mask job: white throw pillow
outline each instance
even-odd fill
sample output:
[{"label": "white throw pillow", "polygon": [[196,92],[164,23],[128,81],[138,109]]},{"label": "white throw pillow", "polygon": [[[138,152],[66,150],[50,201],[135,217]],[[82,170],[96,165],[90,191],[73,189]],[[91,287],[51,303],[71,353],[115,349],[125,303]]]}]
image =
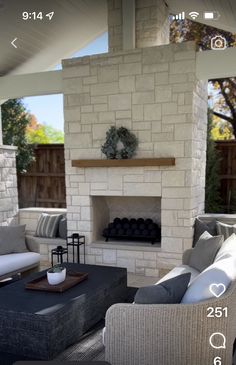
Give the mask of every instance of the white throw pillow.
[{"label": "white throw pillow", "polygon": [[215,262],[224,258],[231,256],[236,256],[236,234],[234,233],[224,241],[214,260]]},{"label": "white throw pillow", "polygon": [[177,276],[181,275],[185,273],[191,273],[191,276],[190,283],[201,273],[188,265],[179,265],[174,268],[163,277],[159,280],[157,282],[155,285],[157,285],[165,281],[173,278]]},{"label": "white throw pillow", "polygon": [[210,290],[211,284],[224,284],[227,289],[233,280],[236,280],[236,255],[232,256],[226,253],[225,258],[220,259],[207,268],[201,273],[199,274],[197,278],[193,280],[186,292],[181,302],[185,304],[195,303],[210,299],[215,297],[213,293]]}]

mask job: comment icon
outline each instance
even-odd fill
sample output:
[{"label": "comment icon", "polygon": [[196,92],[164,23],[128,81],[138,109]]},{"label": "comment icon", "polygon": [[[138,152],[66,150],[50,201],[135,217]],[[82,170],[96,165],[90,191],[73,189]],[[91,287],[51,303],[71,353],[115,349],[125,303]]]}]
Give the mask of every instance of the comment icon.
[{"label": "comment icon", "polygon": [[209,341],[210,345],[215,349],[226,349],[226,338],[223,334],[219,332],[215,332],[210,336]]}]

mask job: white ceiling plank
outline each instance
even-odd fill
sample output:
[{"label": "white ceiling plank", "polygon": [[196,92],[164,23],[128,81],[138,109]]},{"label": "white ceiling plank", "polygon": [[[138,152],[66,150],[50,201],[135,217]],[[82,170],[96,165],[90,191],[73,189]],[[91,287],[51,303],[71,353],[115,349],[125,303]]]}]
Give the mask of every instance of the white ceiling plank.
[{"label": "white ceiling plank", "polygon": [[[0,10],[0,42],[1,46],[0,59],[0,76],[4,76],[8,74],[18,74],[39,72],[52,70],[56,64],[59,64],[63,58],[69,58],[74,52],[78,51],[103,33],[107,31],[107,0],[72,0],[68,1],[62,0],[22,0],[18,1],[14,0],[6,0]],[[32,15],[30,20],[22,20],[22,13],[21,8],[30,12],[37,11],[43,11],[44,15],[48,12],[54,11],[55,13],[51,21],[44,17],[44,20],[32,20]],[[18,48],[14,48],[11,43],[14,38],[17,38],[16,44]]]}]

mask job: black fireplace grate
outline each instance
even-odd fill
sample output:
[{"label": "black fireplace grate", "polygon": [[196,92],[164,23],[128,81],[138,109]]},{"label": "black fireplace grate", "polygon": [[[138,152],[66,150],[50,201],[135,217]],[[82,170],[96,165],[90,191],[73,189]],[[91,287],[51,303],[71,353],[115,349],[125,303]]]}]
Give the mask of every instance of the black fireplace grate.
[{"label": "black fireplace grate", "polygon": [[131,219],[125,218],[115,218],[113,222],[108,224],[108,227],[103,230],[103,237],[105,237],[106,243],[110,239],[116,239],[134,241],[132,240],[143,241],[149,241],[153,244],[161,241],[161,230],[160,226],[156,223],[154,223],[152,219],[148,218],[149,219],[139,218],[138,219],[132,218]]}]

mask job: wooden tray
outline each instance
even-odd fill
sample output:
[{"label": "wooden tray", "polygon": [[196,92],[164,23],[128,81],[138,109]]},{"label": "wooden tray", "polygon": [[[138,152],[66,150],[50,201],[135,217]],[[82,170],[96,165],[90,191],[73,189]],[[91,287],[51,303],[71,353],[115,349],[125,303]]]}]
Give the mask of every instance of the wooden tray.
[{"label": "wooden tray", "polygon": [[57,285],[50,285],[47,280],[47,276],[46,274],[25,284],[25,288],[27,289],[43,291],[54,292],[63,292],[79,283],[83,281],[88,278],[88,273],[69,271],[68,271],[66,275],[66,277],[65,281]]}]

